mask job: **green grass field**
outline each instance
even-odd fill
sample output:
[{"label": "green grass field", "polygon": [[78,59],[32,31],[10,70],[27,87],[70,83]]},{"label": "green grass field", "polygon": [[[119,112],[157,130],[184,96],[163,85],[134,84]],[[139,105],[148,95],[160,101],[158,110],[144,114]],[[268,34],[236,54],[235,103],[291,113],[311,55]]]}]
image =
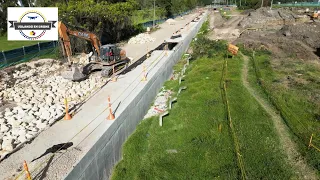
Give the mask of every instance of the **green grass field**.
[{"label": "green grass field", "polygon": [[22,46],[27,46],[37,44],[39,42],[45,42],[43,41],[9,41],[7,40],[7,36],[0,36],[0,49],[1,51],[5,51],[14,49],[18,48],[22,48]]},{"label": "green grass field", "polygon": [[[178,102],[174,104],[168,116],[164,118],[163,127],[158,126],[158,116],[143,120],[124,145],[123,150],[123,158],[114,169],[112,179],[229,179],[241,179],[240,170],[237,163],[237,158],[233,138],[230,131],[229,122],[226,118],[226,109],[221,94],[220,82],[222,74],[222,68],[224,61],[223,54],[210,58],[204,56],[192,61],[186,73],[182,86],[188,86],[186,90],[179,95]],[[268,115],[250,95],[242,84],[241,78],[242,60],[238,58],[228,59],[228,67],[226,75],[228,98],[234,129],[240,145],[240,152],[244,162],[244,168],[248,179],[287,179],[294,178],[291,167],[286,163],[284,155],[279,145],[279,140],[274,128],[272,121]],[[165,82],[165,87],[176,92],[179,87],[177,80]],[[184,64],[180,62],[174,69],[178,70]],[[177,153],[169,153],[174,149]],[[218,126],[222,127],[220,132]],[[213,45],[211,49],[215,50]]]},{"label": "green grass field", "polygon": [[[319,97],[320,91],[320,70],[318,66],[310,62],[302,62],[299,60],[284,60],[280,62],[281,66],[272,66],[270,53],[265,51],[259,51],[255,53],[255,60],[251,59],[249,73],[249,78],[251,85],[267,99],[278,109],[289,128],[299,148],[300,153],[305,156],[309,164],[311,165],[319,171],[320,169],[319,163],[320,159],[320,152],[313,148],[308,148],[310,137],[312,133],[314,134],[313,143],[315,146],[320,147],[320,129],[319,131],[320,107]],[[251,55],[252,51],[246,54]],[[261,82],[259,85],[258,80],[259,78]]]}]

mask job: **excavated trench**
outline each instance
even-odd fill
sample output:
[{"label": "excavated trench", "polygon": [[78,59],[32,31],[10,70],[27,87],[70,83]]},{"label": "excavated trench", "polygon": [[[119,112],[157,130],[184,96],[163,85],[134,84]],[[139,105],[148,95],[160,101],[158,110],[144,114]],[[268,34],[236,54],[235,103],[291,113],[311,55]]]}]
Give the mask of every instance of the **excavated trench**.
[{"label": "excavated trench", "polygon": [[315,49],[317,50],[313,53],[316,55],[320,58],[320,47]]},{"label": "excavated trench", "polygon": [[155,49],[151,50],[136,61],[123,71],[121,74],[125,74],[129,72],[134,69],[141,64],[147,59],[147,54],[150,54],[151,55],[153,51],[158,50],[165,50],[167,46],[168,49],[166,50],[171,50],[179,43],[175,42],[166,42],[164,43],[163,43],[157,47]]}]

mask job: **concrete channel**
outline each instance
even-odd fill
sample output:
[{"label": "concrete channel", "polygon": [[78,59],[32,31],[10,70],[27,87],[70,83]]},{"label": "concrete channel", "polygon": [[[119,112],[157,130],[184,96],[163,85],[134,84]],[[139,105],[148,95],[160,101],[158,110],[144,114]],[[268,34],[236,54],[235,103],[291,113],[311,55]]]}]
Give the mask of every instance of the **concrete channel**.
[{"label": "concrete channel", "polygon": [[85,155],[75,164],[73,169],[64,178],[68,180],[81,179],[109,179],[113,168],[116,163],[121,160],[121,149],[123,144],[128,137],[135,129],[137,125],[143,118],[147,112],[154,98],[163,85],[164,82],[169,79],[173,71],[173,67],[185,52],[188,48],[190,43],[199,30],[202,24],[206,20],[207,12],[201,15],[199,20],[194,22],[190,22],[189,27],[184,27],[181,31],[181,37],[173,39],[167,39],[166,42],[176,45],[170,50],[164,51],[161,46],[160,46],[151,52],[151,56],[147,59],[142,60],[138,63],[147,67],[147,81],[141,81],[142,75],[142,66],[137,66],[132,70],[126,73],[123,78],[119,78],[117,84],[119,86],[123,85],[123,88],[117,86],[116,89],[122,89],[123,91],[117,95],[115,100],[112,101],[112,110],[115,110],[115,120],[107,122],[106,127],[100,129],[104,131],[101,136],[94,139],[92,139],[93,145]]}]

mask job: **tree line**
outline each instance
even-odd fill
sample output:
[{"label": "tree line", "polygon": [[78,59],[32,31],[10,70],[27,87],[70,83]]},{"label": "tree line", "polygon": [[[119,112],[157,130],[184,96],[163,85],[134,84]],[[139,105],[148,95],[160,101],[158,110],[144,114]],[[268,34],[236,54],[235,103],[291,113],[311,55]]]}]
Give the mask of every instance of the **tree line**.
[{"label": "tree line", "polygon": [[[164,17],[168,18],[172,16],[192,9],[198,6],[212,4],[213,0],[0,0],[0,35],[5,35],[7,30],[7,7],[16,7],[20,6],[29,7],[59,7],[59,20],[63,21],[66,25],[74,30],[84,30],[92,32],[96,34],[100,37],[102,44],[113,43],[123,40],[141,31],[142,29],[141,25],[133,23],[134,13],[138,11],[148,11],[147,17],[155,6],[158,12],[162,12]],[[248,7],[259,6],[260,0],[242,0]],[[228,1],[218,1],[225,4]],[[263,1],[267,2],[270,0],[265,0]],[[239,4],[239,0],[234,0],[238,2]],[[230,3],[233,0],[229,0]]]},{"label": "tree line", "polygon": [[7,7],[17,7],[21,6],[28,7],[59,7],[59,19],[71,26],[81,28],[94,33],[101,37],[103,42],[113,42],[118,41],[140,29],[131,22],[133,22],[132,16],[135,11],[140,10],[148,10],[153,9],[154,4],[157,9],[161,9],[164,13],[165,17],[169,17],[175,14],[183,12],[192,9],[201,3],[201,0],[127,0],[0,0],[0,35],[5,35],[7,28]]}]

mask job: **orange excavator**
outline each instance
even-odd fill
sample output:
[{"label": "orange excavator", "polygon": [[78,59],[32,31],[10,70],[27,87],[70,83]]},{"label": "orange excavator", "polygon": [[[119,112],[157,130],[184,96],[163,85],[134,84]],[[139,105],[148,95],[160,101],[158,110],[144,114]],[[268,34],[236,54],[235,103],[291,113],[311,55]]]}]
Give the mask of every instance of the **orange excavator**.
[{"label": "orange excavator", "polygon": [[[63,23],[60,20],[58,23],[58,30],[60,39],[59,39],[62,49],[64,57],[67,57],[69,69],[61,74],[66,79],[74,81],[79,81],[84,79],[88,77],[88,76],[92,71],[101,70],[101,76],[108,77],[112,75],[114,71],[114,69],[119,70],[127,67],[130,62],[130,59],[126,57],[126,53],[125,50],[119,48],[115,45],[112,44],[102,45],[98,37],[94,33],[81,31],[77,31],[71,30]],[[72,53],[70,40],[69,36],[71,35],[79,38],[84,39],[90,42],[94,48],[96,52],[95,53],[97,56],[94,61],[91,61],[85,65],[81,65],[72,61]]]}]

